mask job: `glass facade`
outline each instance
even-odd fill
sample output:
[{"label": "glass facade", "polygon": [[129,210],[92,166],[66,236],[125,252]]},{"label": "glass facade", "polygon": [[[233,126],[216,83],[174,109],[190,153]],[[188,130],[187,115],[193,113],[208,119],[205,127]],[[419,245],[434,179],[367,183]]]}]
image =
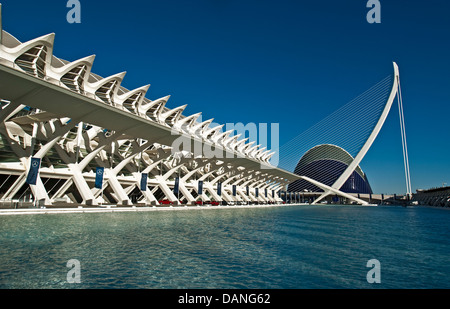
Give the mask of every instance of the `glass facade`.
[{"label": "glass facade", "polygon": [[[306,176],[322,183],[328,186],[332,186],[349,165],[335,160],[327,159],[325,160],[316,160],[298,169],[296,168],[295,173],[298,175]],[[369,194],[373,193],[366,176],[361,176],[358,172],[354,171],[340,189],[342,191],[346,193],[365,193]],[[306,191],[317,192],[323,192],[323,190],[312,184],[304,180],[298,180],[288,185],[288,191],[295,192],[302,192]]]}]

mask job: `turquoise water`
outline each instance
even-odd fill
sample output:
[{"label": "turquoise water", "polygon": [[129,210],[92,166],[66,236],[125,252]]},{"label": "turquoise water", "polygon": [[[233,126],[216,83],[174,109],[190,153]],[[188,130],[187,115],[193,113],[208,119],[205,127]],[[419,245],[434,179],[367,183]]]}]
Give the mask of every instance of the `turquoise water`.
[{"label": "turquoise water", "polygon": [[[0,216],[0,288],[130,288],[163,289],[170,288],[277,289],[318,288],[450,288],[450,240],[450,209],[409,207],[295,206],[258,209],[185,210],[138,213],[69,214],[13,216]],[[380,261],[381,284],[368,284],[366,276],[369,269],[366,265],[371,258]],[[81,284],[67,283],[67,261],[77,259],[80,263]]]}]

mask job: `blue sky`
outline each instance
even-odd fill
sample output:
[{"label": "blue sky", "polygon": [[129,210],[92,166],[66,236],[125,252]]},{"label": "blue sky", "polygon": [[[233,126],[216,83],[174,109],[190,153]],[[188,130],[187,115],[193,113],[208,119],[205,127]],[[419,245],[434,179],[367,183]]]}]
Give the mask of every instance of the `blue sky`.
[{"label": "blue sky", "polygon": [[[366,20],[366,0],[348,1],[309,1],[221,0],[107,1],[81,0],[81,24],[69,24],[66,20],[66,0],[3,0],[3,28],[23,42],[51,32],[56,32],[54,55],[71,61],[93,54],[97,55],[92,71],[104,77],[127,70],[123,86],[130,90],[151,83],[147,98],[154,99],[170,94],[169,108],[189,104],[184,114],[188,115],[202,111],[204,119],[214,118],[216,123],[280,123],[280,146],[286,143],[391,73],[393,60],[400,68],[412,184],[413,190],[450,184],[449,139],[450,91],[450,37],[450,3],[444,0],[416,1],[381,1],[381,24],[369,24]],[[361,164],[376,193],[405,193],[405,185],[398,108],[394,105],[380,134]]]}]

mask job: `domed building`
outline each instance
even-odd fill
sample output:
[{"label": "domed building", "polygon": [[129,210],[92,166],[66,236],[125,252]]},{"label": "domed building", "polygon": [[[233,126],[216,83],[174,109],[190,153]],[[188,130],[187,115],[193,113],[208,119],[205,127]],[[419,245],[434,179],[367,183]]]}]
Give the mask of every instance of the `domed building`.
[{"label": "domed building", "polygon": [[[354,159],[347,151],[335,145],[325,144],[314,147],[305,153],[296,166],[294,173],[298,175],[305,176],[331,187],[348,167]],[[358,165],[340,189],[340,191],[347,193],[360,193],[373,194],[372,190],[366,175]],[[323,190],[306,180],[301,179],[291,183],[288,187],[288,191],[293,192],[303,192],[307,191],[316,192],[323,192]]]}]

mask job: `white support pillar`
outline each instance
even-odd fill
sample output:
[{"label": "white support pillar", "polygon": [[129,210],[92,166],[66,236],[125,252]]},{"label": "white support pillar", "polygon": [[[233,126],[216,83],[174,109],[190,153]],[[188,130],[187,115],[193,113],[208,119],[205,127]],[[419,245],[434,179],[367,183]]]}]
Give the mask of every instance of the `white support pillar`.
[{"label": "white support pillar", "polygon": [[73,183],[73,179],[71,178],[70,178],[65,181],[65,182],[58,190],[53,196],[52,198],[52,202],[54,202],[56,199],[61,198],[70,187]]},{"label": "white support pillar", "polygon": [[220,202],[222,201],[222,199],[217,193],[217,189],[212,186],[209,182],[204,182],[204,190],[206,189],[211,195],[214,199],[215,201]]},{"label": "white support pillar", "polygon": [[148,141],[143,145],[138,147],[126,158],[119,163],[115,168],[111,169],[105,169],[105,174],[104,176],[107,182],[115,194],[115,196],[118,200],[118,203],[122,205],[131,205],[132,203],[127,193],[123,188],[117,178],[118,173],[137,156],[140,152],[144,151],[150,147],[152,143]]},{"label": "white support pillar", "polygon": [[171,201],[172,202],[179,202],[177,197],[173,192],[173,190],[169,187],[168,183],[164,177],[159,175],[155,176],[156,181],[157,179],[158,185],[165,195],[167,199]]},{"label": "white support pillar", "polygon": [[143,191],[141,189],[141,180],[142,174],[136,172],[131,174],[133,175],[135,181],[135,185],[140,189],[142,194],[143,194],[146,206],[147,205],[159,205],[159,203],[156,198],[151,191],[147,187],[147,190]]},{"label": "white support pillar", "polygon": [[129,205],[133,204],[132,203],[125,191],[118,180],[116,176],[117,175],[111,174],[111,169],[105,169],[105,171],[104,176],[106,181],[109,185],[115,194],[116,198],[118,199],[118,203],[124,206]]},{"label": "white support pillar", "polygon": [[87,205],[91,205],[96,206],[98,205],[94,192],[90,188],[85,179],[83,175],[83,171],[94,158],[105,148],[107,144],[113,141],[119,137],[121,133],[116,132],[116,134],[104,139],[97,147],[97,148],[90,152],[81,162],[73,164],[68,164],[69,169],[72,173],[72,178],[74,183],[83,199],[83,203]]}]

